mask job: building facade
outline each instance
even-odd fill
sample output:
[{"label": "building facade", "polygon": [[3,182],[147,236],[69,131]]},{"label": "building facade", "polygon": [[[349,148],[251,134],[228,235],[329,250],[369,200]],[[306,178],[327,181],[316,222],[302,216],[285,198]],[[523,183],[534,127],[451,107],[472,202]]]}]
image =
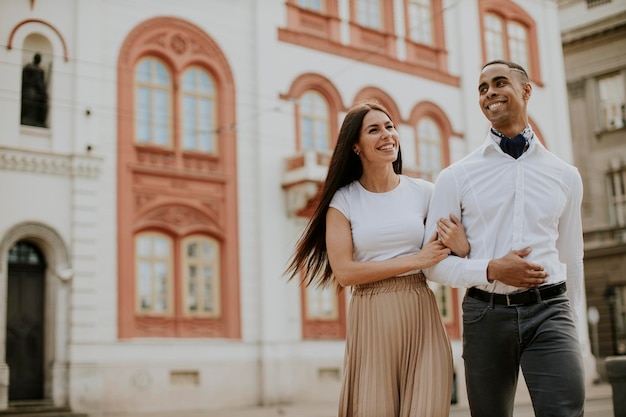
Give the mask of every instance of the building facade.
[{"label": "building facade", "polygon": [[585,268],[587,300],[589,309],[589,327],[594,355],[601,359],[598,373],[603,374],[602,357],[626,354],[626,53],[626,1],[582,1],[564,0],[559,2],[564,58],[575,165],[579,168],[584,180],[583,220],[585,244]]},{"label": "building facade", "polygon": [[[157,411],[205,410],[261,404],[337,401],[340,388],[349,293],[302,287],[285,279],[284,269],[314,205],[343,115],[352,104],[374,97],[389,109],[400,135],[406,174],[433,180],[443,168],[481,144],[489,127],[478,106],[477,81],[482,63],[495,58],[513,59],[527,67],[534,87],[529,109],[531,126],[546,146],[566,161],[573,162],[558,9],[553,0],[243,0],[239,1],[163,0],[1,0],[0,9],[0,97],[0,296],[8,307],[0,311],[0,409],[22,399],[60,405],[97,415]],[[465,402],[461,353],[460,303],[464,290],[433,286],[454,349],[458,402]],[[582,323],[580,339],[589,358],[588,330]]]}]

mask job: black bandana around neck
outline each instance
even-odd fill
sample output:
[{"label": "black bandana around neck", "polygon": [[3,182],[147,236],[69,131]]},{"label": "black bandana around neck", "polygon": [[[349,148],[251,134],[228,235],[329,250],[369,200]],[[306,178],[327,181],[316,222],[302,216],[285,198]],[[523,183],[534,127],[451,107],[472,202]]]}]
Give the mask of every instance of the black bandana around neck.
[{"label": "black bandana around neck", "polygon": [[491,132],[497,136],[501,138],[500,146],[503,151],[511,156],[516,159],[520,157],[524,153],[527,148],[528,142],[526,135],[529,129],[527,128],[513,138],[510,138],[493,128],[491,128]]}]

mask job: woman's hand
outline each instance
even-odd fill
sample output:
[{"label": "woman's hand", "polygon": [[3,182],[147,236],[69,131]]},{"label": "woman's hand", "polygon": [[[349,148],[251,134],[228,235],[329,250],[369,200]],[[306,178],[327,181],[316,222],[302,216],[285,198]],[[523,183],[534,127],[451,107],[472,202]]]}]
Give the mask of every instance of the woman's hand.
[{"label": "woman's hand", "polygon": [[415,255],[418,259],[418,263],[419,269],[427,268],[436,264],[450,255],[451,249],[445,246],[442,241],[438,240],[438,234],[434,233],[432,237],[425,243],[420,251]]},{"label": "woman's hand", "polygon": [[438,231],[440,241],[447,247],[457,256],[462,257],[469,255],[471,249],[463,226],[460,220],[452,214],[450,214],[450,219],[444,218],[439,219],[437,223],[437,233]]}]

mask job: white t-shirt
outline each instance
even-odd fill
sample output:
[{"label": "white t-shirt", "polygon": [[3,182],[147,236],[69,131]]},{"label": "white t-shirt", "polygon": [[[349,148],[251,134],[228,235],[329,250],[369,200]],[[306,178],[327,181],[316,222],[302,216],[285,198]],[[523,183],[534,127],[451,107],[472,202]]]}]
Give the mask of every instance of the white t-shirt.
[{"label": "white t-shirt", "polygon": [[421,249],[424,239],[424,227],[433,186],[430,182],[401,175],[399,185],[391,191],[380,193],[368,192],[357,180],[339,189],[332,198],[330,206],[337,209],[350,221],[353,241],[355,261],[379,261],[417,253]]}]

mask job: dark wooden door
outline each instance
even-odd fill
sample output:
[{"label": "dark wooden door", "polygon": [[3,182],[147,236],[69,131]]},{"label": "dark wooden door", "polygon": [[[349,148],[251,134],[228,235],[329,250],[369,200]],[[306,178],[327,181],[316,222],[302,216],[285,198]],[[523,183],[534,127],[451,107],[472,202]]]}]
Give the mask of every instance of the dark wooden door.
[{"label": "dark wooden door", "polygon": [[9,252],[8,278],[6,346],[6,361],[9,368],[9,401],[43,399],[44,370],[44,282],[45,264],[40,252],[34,245],[26,242],[18,242]]}]

